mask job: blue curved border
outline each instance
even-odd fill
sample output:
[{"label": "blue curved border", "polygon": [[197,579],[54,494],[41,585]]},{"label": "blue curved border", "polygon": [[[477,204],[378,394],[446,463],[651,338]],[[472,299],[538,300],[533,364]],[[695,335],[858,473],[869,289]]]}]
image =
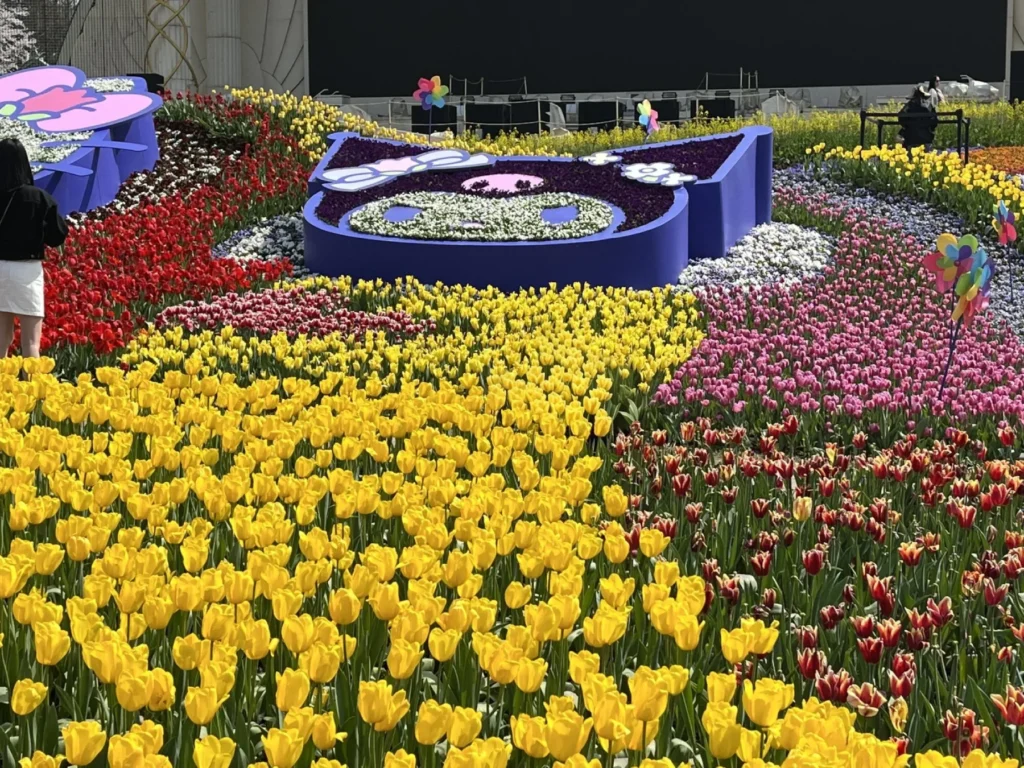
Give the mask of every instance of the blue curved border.
[{"label": "blue curved border", "polygon": [[[357,279],[393,279],[412,275],[423,282],[493,286],[505,290],[576,282],[643,289],[675,283],[690,258],[719,258],[755,225],[771,220],[772,130],[764,126],[739,130],[742,141],[712,177],[675,190],[675,202],[663,216],[640,227],[620,232],[611,231],[575,240],[532,242],[485,242],[407,240],[355,233],[347,224],[351,211],[335,226],[320,220],[315,213],[325,191],[320,177],[343,141],[359,135],[349,132],[331,135],[332,149],[320,162],[308,180],[308,199],[304,209],[305,263],[311,271],[329,276],[348,275]],[[495,169],[503,162],[575,162],[572,158],[498,157]],[[622,149],[622,154],[651,147],[714,139],[722,135]],[[400,141],[376,140],[386,144],[403,145]]]},{"label": "blue curved border", "polygon": [[52,195],[57,202],[60,213],[64,215],[76,212],[86,212],[106,204],[114,200],[122,183],[136,172],[152,170],[160,156],[153,115],[145,114],[126,123],[95,131],[90,139],[71,155],[57,163],[43,165],[42,169],[34,175],[35,184]]},{"label": "blue curved border", "polygon": [[[42,169],[33,176],[35,184],[53,196],[62,215],[85,212],[109,203],[115,199],[122,183],[136,172],[152,170],[160,157],[153,109],[114,125],[100,128],[71,155],[56,163],[42,165]],[[146,90],[147,84],[143,78],[131,77],[137,92]]]}]

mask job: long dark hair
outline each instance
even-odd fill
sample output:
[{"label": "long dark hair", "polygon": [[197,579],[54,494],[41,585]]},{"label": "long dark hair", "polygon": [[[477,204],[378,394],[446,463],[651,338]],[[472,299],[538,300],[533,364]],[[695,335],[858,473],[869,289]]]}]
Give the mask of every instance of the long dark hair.
[{"label": "long dark hair", "polygon": [[929,90],[937,90],[939,80],[938,76],[933,76],[929,82]]},{"label": "long dark hair", "polygon": [[14,138],[0,140],[0,192],[6,192],[21,186],[33,186],[33,177],[26,149],[18,139]]}]

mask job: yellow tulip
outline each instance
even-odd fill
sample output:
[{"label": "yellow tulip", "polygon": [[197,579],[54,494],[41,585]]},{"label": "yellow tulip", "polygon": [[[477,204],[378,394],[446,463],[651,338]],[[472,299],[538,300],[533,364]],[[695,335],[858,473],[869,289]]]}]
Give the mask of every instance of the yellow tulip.
[{"label": "yellow tulip", "polygon": [[735,693],[737,686],[736,675],[731,672],[727,673],[709,672],[706,677],[706,686],[708,698],[710,702],[730,702]]},{"label": "yellow tulip", "polygon": [[280,673],[275,674],[277,687],[276,702],[278,709],[286,713],[292,709],[304,706],[309,697],[310,689],[310,677],[303,671],[289,668]]},{"label": "yellow tulip", "polygon": [[194,740],[193,760],[197,768],[230,768],[236,749],[236,743],[231,739],[226,737],[218,739],[219,738],[209,735],[201,739]]},{"label": "yellow tulip", "polygon": [[761,678],[755,684],[748,680],[744,680],[742,700],[745,713],[756,724],[766,728],[774,724],[778,719],[779,712],[793,702],[794,694],[794,686],[769,678]]},{"label": "yellow tulip", "polygon": [[404,749],[400,749],[396,752],[387,752],[384,759],[383,768],[415,768],[416,764],[415,754],[409,754]]},{"label": "yellow tulip", "polygon": [[447,729],[447,737],[450,744],[455,747],[462,748],[468,746],[478,735],[482,727],[482,716],[479,710],[461,707],[454,707]]},{"label": "yellow tulip", "polygon": [[564,761],[581,751],[589,736],[593,726],[593,718],[584,719],[580,714],[571,711],[554,714],[549,710],[546,720],[545,739],[551,756],[557,760]]},{"label": "yellow tulip", "polygon": [[23,679],[16,682],[10,696],[10,705],[13,712],[18,715],[23,716],[27,715],[36,709],[48,696],[48,689],[45,684],[34,682],[29,679]]},{"label": "yellow tulip", "polygon": [[82,722],[71,722],[61,730],[65,746],[64,748],[69,765],[82,766],[89,765],[99,754],[106,743],[106,734],[98,722],[90,720]]},{"label": "yellow tulip", "polygon": [[197,725],[206,725],[210,723],[222,705],[227,700],[227,696],[219,697],[216,688],[189,687],[186,692],[184,703],[186,713],[190,720]]},{"label": "yellow tulip", "polygon": [[415,737],[418,743],[428,746],[436,743],[445,736],[451,724],[453,712],[452,707],[447,704],[439,704],[435,700],[431,699],[422,702],[418,711],[415,726]]},{"label": "yellow tulip", "polygon": [[70,635],[54,622],[50,621],[37,622],[33,627],[36,661],[40,664],[46,666],[56,665],[70,650],[71,640]]},{"label": "yellow tulip", "polygon": [[642,666],[637,669],[629,680],[629,685],[634,716],[639,720],[648,722],[659,719],[666,709],[668,701],[668,683],[662,675],[648,667]]},{"label": "yellow tulip", "polygon": [[387,657],[388,671],[391,676],[397,680],[403,680],[411,677],[419,665],[423,657],[423,651],[419,645],[402,639],[392,640],[391,648]]},{"label": "yellow tulip", "polygon": [[141,709],[149,703],[152,680],[152,673],[148,671],[137,674],[125,670],[118,678],[116,684],[116,697],[121,707],[129,712],[135,712]]},{"label": "yellow tulip", "polygon": [[337,733],[333,711],[327,713],[319,715],[313,718],[312,733],[313,741],[318,750],[325,751],[332,749],[337,743],[346,740],[347,733]]},{"label": "yellow tulip", "polygon": [[112,735],[107,746],[107,763],[110,768],[131,768],[142,764],[146,760],[144,740],[133,734],[126,735]]},{"label": "yellow tulip", "polygon": [[542,717],[532,717],[527,715],[513,716],[510,721],[513,744],[532,758],[537,759],[543,759],[547,757],[549,752],[546,740],[546,720]]},{"label": "yellow tulip", "polygon": [[304,741],[299,733],[294,730],[284,730],[277,728],[271,728],[267,735],[261,737],[268,763],[273,768],[292,768],[298,760],[302,752]]}]

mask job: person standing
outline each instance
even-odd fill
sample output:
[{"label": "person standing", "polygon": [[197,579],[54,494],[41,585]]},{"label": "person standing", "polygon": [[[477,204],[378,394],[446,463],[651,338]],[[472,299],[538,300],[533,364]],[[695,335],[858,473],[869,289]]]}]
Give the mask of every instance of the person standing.
[{"label": "person standing", "polygon": [[21,329],[21,349],[23,357],[39,357],[43,322],[45,313],[43,259],[45,245],[54,247],[64,244],[69,228],[58,210],[56,201],[45,191],[35,187],[27,152],[18,139],[0,139],[0,358],[5,357],[13,341],[15,317],[19,320]]}]

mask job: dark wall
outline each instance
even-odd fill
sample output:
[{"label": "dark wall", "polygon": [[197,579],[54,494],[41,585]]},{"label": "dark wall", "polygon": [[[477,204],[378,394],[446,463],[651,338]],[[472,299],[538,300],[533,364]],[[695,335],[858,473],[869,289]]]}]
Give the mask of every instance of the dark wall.
[{"label": "dark wall", "polygon": [[405,0],[308,0],[310,81],[313,94],[325,90],[360,96],[411,94],[419,77],[437,75],[478,79],[527,78],[530,93],[693,89],[699,86],[705,72],[759,71],[761,87],[860,85],[918,82],[934,74],[953,80],[963,73],[985,81],[1003,81],[1006,6],[994,0],[965,4],[960,0],[891,0],[875,11],[872,4],[810,0],[545,0],[540,2],[453,0],[431,3]]}]

